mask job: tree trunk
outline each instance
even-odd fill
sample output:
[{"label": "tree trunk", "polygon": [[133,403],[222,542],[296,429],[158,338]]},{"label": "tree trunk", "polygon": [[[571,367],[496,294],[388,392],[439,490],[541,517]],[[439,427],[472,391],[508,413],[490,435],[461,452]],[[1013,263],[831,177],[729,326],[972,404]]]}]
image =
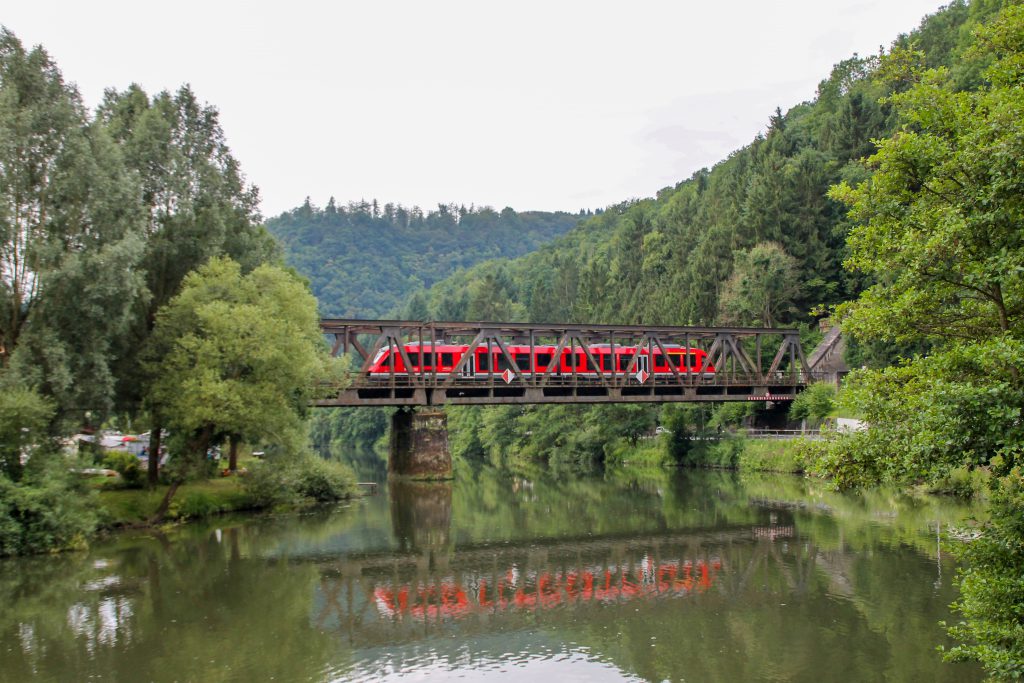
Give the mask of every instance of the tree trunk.
[{"label": "tree trunk", "polygon": [[148,470],[148,477],[147,482],[149,487],[154,487],[158,484],[159,465],[162,434],[162,426],[159,418],[154,418],[154,423],[151,429],[149,447]]},{"label": "tree trunk", "polygon": [[175,481],[170,486],[153,517],[149,521],[150,524],[156,524],[162,522],[169,508],[171,501],[181,482]]},{"label": "tree trunk", "polygon": [[237,455],[240,438],[238,434],[232,434],[229,439],[230,446],[229,453],[229,469],[232,473],[237,471]]}]

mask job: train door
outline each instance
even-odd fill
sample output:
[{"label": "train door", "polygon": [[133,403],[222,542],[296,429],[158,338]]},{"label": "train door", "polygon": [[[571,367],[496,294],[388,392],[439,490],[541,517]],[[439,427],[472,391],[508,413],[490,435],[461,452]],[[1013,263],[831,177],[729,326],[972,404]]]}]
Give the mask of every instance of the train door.
[{"label": "train door", "polygon": [[650,355],[641,352],[638,356],[635,371],[636,374],[642,371],[650,375]]},{"label": "train door", "polygon": [[471,379],[475,377],[476,373],[477,354],[472,350],[467,349],[466,354],[470,354],[470,358],[463,366],[460,372],[460,377]]}]

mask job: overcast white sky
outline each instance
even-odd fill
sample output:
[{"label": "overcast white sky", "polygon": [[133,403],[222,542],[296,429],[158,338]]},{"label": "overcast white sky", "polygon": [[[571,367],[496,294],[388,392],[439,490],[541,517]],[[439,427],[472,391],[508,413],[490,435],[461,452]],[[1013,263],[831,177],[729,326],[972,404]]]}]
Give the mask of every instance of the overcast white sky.
[{"label": "overcast white sky", "polygon": [[594,0],[491,2],[476,0],[325,2],[235,2],[180,0],[174,2],[25,0],[6,4],[0,20],[26,44],[43,44],[91,107],[98,103],[105,87],[123,88],[135,81],[152,93],[189,82],[200,98],[218,107],[230,146],[250,181],[260,188],[267,217],[300,204],[306,195],[322,206],[332,194],[341,202],[374,198],[427,208],[445,202],[546,210],[595,208],[654,193],[727,156],[763,130],[771,112],[812,98],[833,64],[855,53],[872,54],[944,4],[938,0],[634,0],[630,2]]}]

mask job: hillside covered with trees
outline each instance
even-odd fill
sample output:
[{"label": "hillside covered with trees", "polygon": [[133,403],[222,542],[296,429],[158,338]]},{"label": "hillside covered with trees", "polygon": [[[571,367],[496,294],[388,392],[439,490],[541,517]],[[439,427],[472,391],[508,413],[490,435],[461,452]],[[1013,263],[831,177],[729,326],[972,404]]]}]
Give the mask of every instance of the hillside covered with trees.
[{"label": "hillside covered with trees", "polygon": [[409,209],[397,204],[360,201],[339,207],[332,197],[322,210],[307,201],[299,207],[267,221],[266,227],[282,244],[286,261],[309,279],[323,316],[369,318],[393,315],[410,291],[429,286],[454,273],[488,259],[519,257],[569,231],[586,213],[517,212],[507,207],[498,212],[490,208],[439,204],[437,209],[426,212],[417,207]]},{"label": "hillside covered with trees", "polygon": [[[770,115],[766,132],[718,164],[646,199],[626,201],[585,219],[564,236],[521,258],[490,260],[407,296],[402,316],[411,319],[629,323],[693,325],[730,324],[800,326],[809,346],[819,339],[816,321],[836,306],[857,296],[873,280],[871,274],[843,268],[850,254],[846,239],[854,224],[843,202],[828,193],[839,182],[855,186],[869,178],[872,170],[861,160],[875,152],[876,142],[893,134],[903,124],[889,96],[910,86],[910,79],[887,79],[880,54],[845,59],[820,83],[816,99]],[[623,441],[630,442],[659,421],[659,408],[638,406],[586,407],[543,407],[452,410],[453,444],[459,456],[600,466]],[[954,89],[966,92],[984,86],[984,61],[963,58],[974,42],[972,30],[1000,10],[1000,1],[955,2],[923,20],[917,29],[894,40],[892,50],[914,49],[922,54],[922,68],[945,68]],[[888,364],[902,354],[928,347],[932,340],[902,339],[890,344],[863,337],[851,339],[851,366]],[[316,432],[321,443],[379,439],[386,423],[376,415],[358,429],[343,419],[330,424],[321,414]],[[662,423],[712,424],[713,416],[705,409],[669,407],[660,416]],[[737,419],[747,413],[728,406],[718,420]]]}]

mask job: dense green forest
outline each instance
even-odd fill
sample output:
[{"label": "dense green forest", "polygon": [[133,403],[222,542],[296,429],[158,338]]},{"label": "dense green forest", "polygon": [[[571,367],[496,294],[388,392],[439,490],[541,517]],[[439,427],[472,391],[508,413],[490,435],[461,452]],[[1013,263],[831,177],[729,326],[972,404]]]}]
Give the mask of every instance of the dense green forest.
[{"label": "dense green forest", "polygon": [[267,221],[266,226],[283,246],[286,261],[309,279],[323,316],[369,318],[393,315],[408,293],[487,259],[517,257],[534,250],[571,229],[586,213],[517,212],[507,207],[499,212],[492,209],[441,204],[429,212],[394,204],[362,201],[339,207],[332,197],[323,210],[311,205],[308,199],[303,205]]},{"label": "dense green forest", "polygon": [[[843,203],[829,196],[829,187],[841,182],[856,184],[870,177],[870,169],[860,161],[876,149],[874,141],[892,134],[900,124],[897,113],[885,97],[905,85],[880,78],[881,55],[844,59],[819,86],[816,99],[770,115],[766,132],[722,162],[648,198],[623,202],[584,220],[564,236],[521,258],[491,260],[407,295],[402,317],[414,319],[627,323],[706,325],[725,323],[803,327],[808,347],[818,341],[816,320],[863,290],[870,279],[842,266],[849,254],[846,239],[853,224]],[[658,422],[703,425],[744,418],[753,409],[727,406],[717,420],[705,409],[640,407],[560,407],[451,410],[455,455],[476,458],[520,459],[597,467]],[[972,28],[994,14],[1002,3],[987,1],[955,3],[923,20],[918,29],[896,39],[893,50],[911,46],[923,53],[925,67],[947,67],[958,90],[981,86],[983,65],[960,58],[972,43]],[[316,415],[319,445],[370,444],[382,435],[387,421],[339,410],[340,418]],[[889,364],[907,347],[922,348],[921,340],[893,344],[853,338],[851,366]]]}]

